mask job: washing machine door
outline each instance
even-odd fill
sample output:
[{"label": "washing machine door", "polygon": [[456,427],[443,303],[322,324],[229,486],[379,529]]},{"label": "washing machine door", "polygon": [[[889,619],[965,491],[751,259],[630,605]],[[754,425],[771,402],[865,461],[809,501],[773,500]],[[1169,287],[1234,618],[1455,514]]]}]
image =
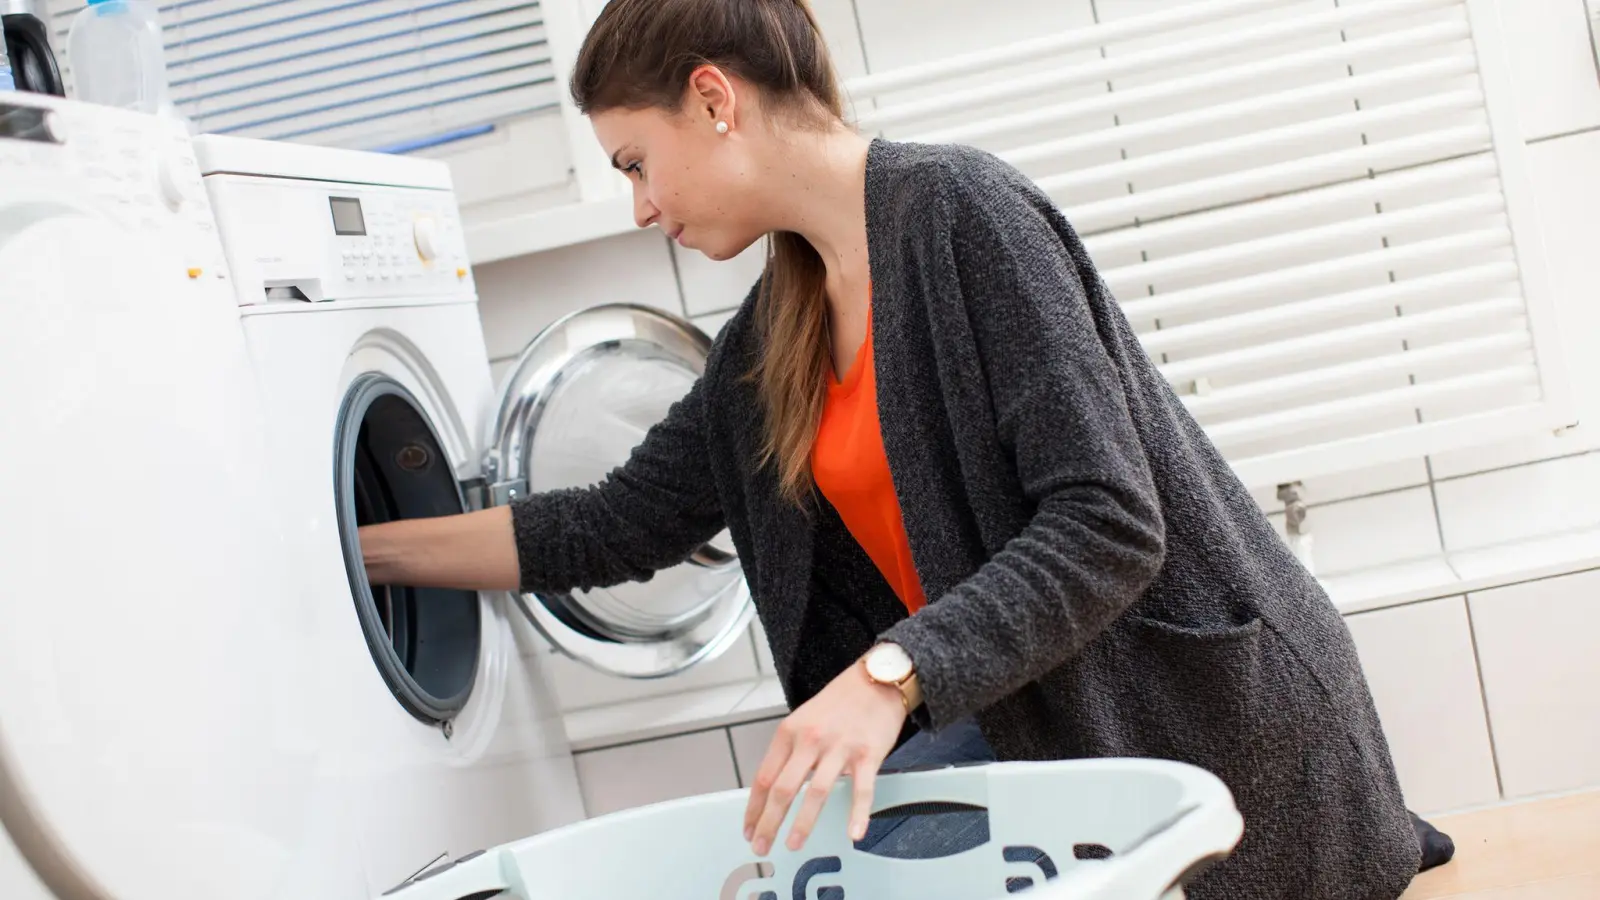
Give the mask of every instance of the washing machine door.
[{"label": "washing machine door", "polygon": [[[166,900],[208,897],[260,900],[292,896],[317,825],[308,813],[319,738],[305,704],[314,691],[295,624],[306,598],[289,583],[282,533],[274,522],[263,429],[228,283],[186,268],[171,246],[70,191],[73,179],[27,193],[51,170],[0,179],[0,418],[5,438],[0,477],[0,824],[32,869],[59,900]],[[12,900],[29,886],[0,883],[0,895]]]},{"label": "washing machine door", "polygon": [[[612,303],[574,313],[549,326],[526,347],[504,383],[484,467],[502,502],[514,491],[542,491],[595,484],[624,462],[646,434],[689,389],[703,371],[711,340],[691,323],[655,308]],[[561,594],[541,593],[518,596],[518,605],[539,632],[564,653],[599,670],[626,678],[663,678],[714,658],[738,640],[754,613],[750,593],[726,531],[676,566],[658,573],[650,581]]]}]

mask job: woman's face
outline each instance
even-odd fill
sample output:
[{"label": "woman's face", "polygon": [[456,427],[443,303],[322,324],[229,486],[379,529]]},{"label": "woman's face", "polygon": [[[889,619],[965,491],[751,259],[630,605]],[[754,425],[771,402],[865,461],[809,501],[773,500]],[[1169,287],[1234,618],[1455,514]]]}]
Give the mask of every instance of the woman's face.
[{"label": "woman's face", "polygon": [[764,222],[754,189],[761,166],[756,163],[757,132],[746,123],[730,122],[728,133],[718,133],[716,124],[730,119],[731,103],[720,95],[710,100],[692,88],[681,111],[675,113],[654,108],[609,110],[591,115],[591,124],[603,150],[632,184],[635,218],[641,228],[655,224],[671,239],[716,261],[736,256],[771,230]]}]

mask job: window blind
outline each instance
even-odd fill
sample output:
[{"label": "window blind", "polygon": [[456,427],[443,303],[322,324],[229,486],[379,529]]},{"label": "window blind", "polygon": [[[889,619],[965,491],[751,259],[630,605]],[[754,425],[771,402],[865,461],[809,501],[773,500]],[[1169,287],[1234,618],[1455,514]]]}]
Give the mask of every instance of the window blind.
[{"label": "window blind", "polygon": [[[199,131],[351,148],[401,151],[487,130],[496,124],[556,106],[556,93],[540,3],[523,0],[179,0],[159,4],[173,102]],[[72,60],[67,57],[67,32],[82,0],[51,0],[55,36],[69,80]]]},{"label": "window blind", "polygon": [[1571,421],[1545,272],[1492,0],[1214,0],[1177,4],[1132,0],[1097,0],[1097,25],[862,77],[846,84],[857,124],[868,132],[909,140],[963,142],[991,150],[1032,176],[1064,210],[1161,371],[1236,470],[1252,486],[1266,486],[1561,426]]}]

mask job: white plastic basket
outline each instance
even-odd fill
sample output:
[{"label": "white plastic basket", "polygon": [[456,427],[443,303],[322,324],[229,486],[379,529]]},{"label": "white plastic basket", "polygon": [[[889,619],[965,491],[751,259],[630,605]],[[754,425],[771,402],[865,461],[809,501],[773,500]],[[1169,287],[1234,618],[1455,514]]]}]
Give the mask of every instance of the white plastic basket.
[{"label": "white plastic basket", "polygon": [[[894,859],[856,850],[846,833],[850,783],[842,779],[823,809],[813,834],[798,854],[782,846],[798,802],[767,859],[756,859],[741,834],[748,792],[736,790],[672,801],[595,818],[436,866],[383,896],[388,900],[736,900],[978,900],[1007,897],[1018,891],[1038,900],[1178,900],[1185,880],[1206,863],[1230,855],[1242,835],[1243,821],[1226,786],[1212,774],[1184,763],[1143,759],[1102,759],[1055,762],[1013,762],[880,776],[874,795],[879,813],[930,803],[983,807],[988,811],[989,841],[962,852],[936,859]],[[1084,845],[1111,850],[1108,859],[1077,859]]]}]

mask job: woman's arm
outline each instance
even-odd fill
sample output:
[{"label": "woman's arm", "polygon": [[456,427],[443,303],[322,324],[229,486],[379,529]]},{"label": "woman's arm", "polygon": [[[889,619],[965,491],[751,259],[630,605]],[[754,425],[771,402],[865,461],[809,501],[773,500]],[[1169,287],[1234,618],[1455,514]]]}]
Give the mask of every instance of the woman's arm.
[{"label": "woman's arm", "polygon": [[1085,283],[1099,283],[1087,254],[1065,223],[1027,183],[997,162],[985,161],[940,178],[944,219],[928,229],[919,259],[927,288],[962,305],[951,319],[965,321],[993,403],[1001,442],[1010,452],[1020,486],[1036,510],[1030,523],[972,576],[882,636],[908,649],[915,662],[925,702],[917,717],[935,729],[989,706],[1073,657],[1144,593],[1163,565],[1165,529],[1158,497],[1114,356],[1124,350],[1103,333]]},{"label": "woman's arm", "polygon": [[657,570],[678,563],[722,529],[724,521],[704,445],[702,381],[697,381],[631,453],[629,459],[594,486],[527,495],[506,506],[458,515],[392,522],[360,528],[360,542],[369,577],[374,583],[484,590],[561,591],[647,579]]},{"label": "woman's arm", "polygon": [[511,521],[522,590],[568,591],[649,579],[656,571],[681,562],[725,527],[725,517],[716,489],[707,446],[705,381],[704,376],[646,434],[627,461],[594,486],[538,493],[513,501]]},{"label": "woman's arm", "polygon": [[510,507],[497,507],[468,514],[406,520],[366,526],[359,529],[361,548],[369,580],[374,584],[454,588],[470,590],[513,590],[518,587],[519,571]]}]

